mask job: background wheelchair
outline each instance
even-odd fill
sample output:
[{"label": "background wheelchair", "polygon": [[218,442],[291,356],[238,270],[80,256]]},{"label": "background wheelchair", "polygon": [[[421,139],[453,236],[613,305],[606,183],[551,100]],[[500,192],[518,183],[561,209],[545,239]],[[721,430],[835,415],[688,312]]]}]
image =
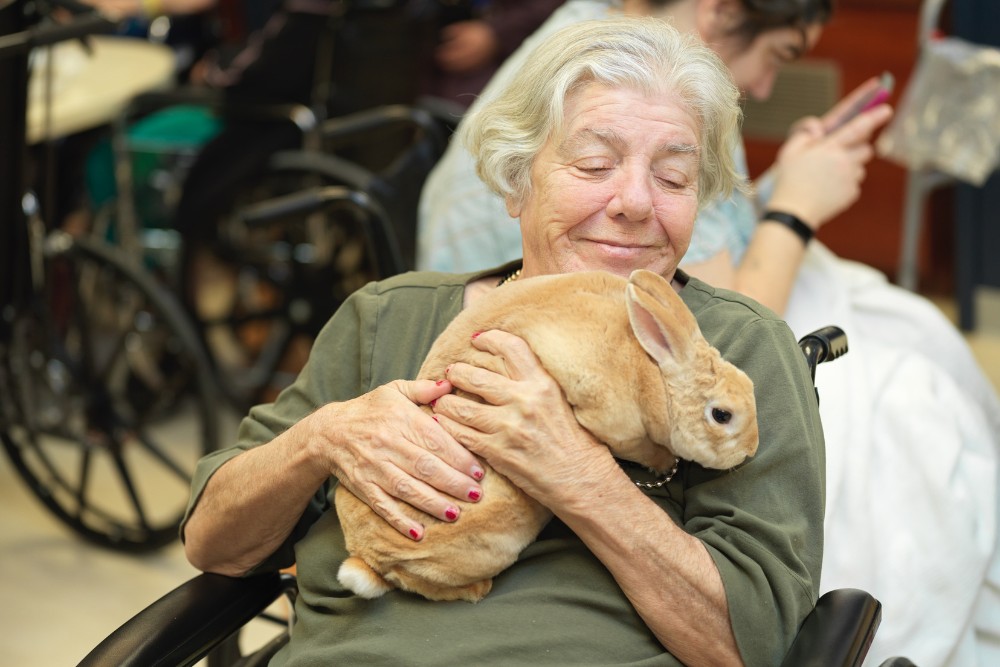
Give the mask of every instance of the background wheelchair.
[{"label": "background wheelchair", "polygon": [[196,460],[216,446],[218,423],[210,402],[215,393],[196,334],[176,303],[136,264],[102,246],[46,226],[35,194],[27,186],[26,128],[28,53],[30,49],[111,29],[111,23],[95,15],[65,25],[39,25],[41,5],[15,1],[4,7],[0,75],[11,95],[0,124],[5,150],[0,153],[0,215],[5,240],[0,245],[5,267],[0,294],[0,441],[15,467],[33,493],[61,520],[89,541],[126,551],[146,551],[173,541],[186,503],[186,491]]},{"label": "background wheelchair", "polygon": [[[67,234],[51,222],[28,187],[25,126],[29,50],[114,29],[115,23],[90,12],[64,25],[43,24],[45,5],[17,1],[2,7],[0,80],[11,82],[11,105],[3,110],[4,144],[13,147],[0,157],[4,265],[12,269],[0,286],[0,440],[27,487],[62,521],[87,540],[122,551],[147,552],[175,541],[196,460],[219,445],[219,397],[228,397],[240,410],[278,390],[296,368],[286,366],[290,350],[304,348],[344,297],[369,280],[390,276],[409,267],[397,238],[413,238],[413,214],[422,180],[443,149],[448,136],[428,112],[395,104],[326,120],[317,111],[305,125],[311,140],[268,157],[261,171],[242,184],[210,235],[176,246],[173,259],[148,244],[135,205],[127,158],[116,171],[120,185],[118,203],[85,234]],[[397,137],[387,163],[370,168],[335,154],[374,135]],[[308,116],[309,108],[275,104],[239,110],[280,124]],[[192,268],[198,255],[210,255],[213,268],[224,277],[208,285]],[[137,99],[126,114],[147,112],[149,99]],[[163,266],[172,262],[192,270],[173,276]],[[217,99],[210,103],[224,115],[237,113]],[[131,149],[115,134],[118,152],[127,156]]]},{"label": "background wheelchair", "polygon": [[[286,69],[310,71],[309,81],[263,93],[246,84],[240,91],[181,88],[138,96],[114,126],[112,139],[116,196],[102,212],[100,236],[120,238],[129,252],[143,253],[142,238],[167,239],[174,255],[164,273],[196,328],[223,394],[241,411],[276,394],[296,371],[313,336],[346,296],[369,281],[413,268],[417,203],[423,181],[447,145],[449,131],[459,118],[435,104],[412,103],[414,92],[397,80],[409,71],[405,68],[377,84],[357,81],[378,63],[355,62],[343,49],[358,49],[360,35],[377,43],[364,49],[384,48],[380,34],[403,16],[400,2],[326,1],[325,14],[295,19],[308,26],[309,48],[297,48],[293,52],[310,54],[310,63],[282,63]],[[176,199],[171,227],[150,229],[142,213],[150,208],[133,182],[135,158],[149,160],[149,153],[167,154],[190,148],[135,139],[128,127],[179,105],[208,107],[225,128],[205,145],[190,169],[161,170],[157,177],[166,184],[163,199]],[[274,60],[289,50],[280,35],[262,49]],[[383,103],[389,99],[405,99],[409,103]]]}]

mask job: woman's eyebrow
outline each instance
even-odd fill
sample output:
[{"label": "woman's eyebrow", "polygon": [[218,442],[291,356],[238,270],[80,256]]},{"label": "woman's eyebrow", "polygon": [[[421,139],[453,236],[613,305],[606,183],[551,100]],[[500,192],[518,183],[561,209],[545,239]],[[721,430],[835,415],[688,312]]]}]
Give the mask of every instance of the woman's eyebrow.
[{"label": "woman's eyebrow", "polygon": [[672,143],[661,144],[658,148],[658,152],[677,155],[692,155],[696,157],[700,157],[700,148],[697,144],[681,143]]},{"label": "woman's eyebrow", "polygon": [[[574,154],[582,148],[597,143],[619,150],[624,149],[628,143],[624,137],[614,129],[608,128],[584,128],[563,139],[557,147],[557,152],[563,156],[569,156]],[[688,155],[700,156],[700,147],[695,144],[680,142],[666,142],[656,147],[657,154]]]},{"label": "woman's eyebrow", "polygon": [[615,132],[611,130],[601,130],[593,128],[583,128],[564,138],[557,147],[558,154],[565,157],[574,155],[584,148],[596,143],[614,148],[619,148],[624,145],[624,140]]}]

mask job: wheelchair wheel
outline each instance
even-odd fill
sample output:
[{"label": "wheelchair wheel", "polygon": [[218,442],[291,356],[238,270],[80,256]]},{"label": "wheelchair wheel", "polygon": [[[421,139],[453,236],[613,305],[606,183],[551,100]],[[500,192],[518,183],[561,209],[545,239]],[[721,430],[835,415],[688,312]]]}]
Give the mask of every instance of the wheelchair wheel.
[{"label": "wheelchair wheel", "polygon": [[56,516],[89,541],[125,552],[147,552],[175,541],[185,508],[196,461],[216,445],[218,424],[210,375],[194,331],[174,299],[141,270],[123,262],[108,249],[57,232],[48,238],[43,281],[29,307],[11,319],[9,340],[2,352],[0,392],[3,396],[2,442],[13,463],[30,488]]},{"label": "wheelchair wheel", "polygon": [[181,292],[208,352],[223,390],[239,409],[271,399],[295,377],[305,360],[314,337],[348,295],[370,281],[392,274],[377,263],[358,211],[349,206],[313,211],[305,215],[280,215],[249,223],[241,213],[256,204],[296,193],[322,182],[322,177],[293,170],[272,170],[252,185],[242,189],[231,212],[218,220],[210,237],[186,240],[181,265]]}]

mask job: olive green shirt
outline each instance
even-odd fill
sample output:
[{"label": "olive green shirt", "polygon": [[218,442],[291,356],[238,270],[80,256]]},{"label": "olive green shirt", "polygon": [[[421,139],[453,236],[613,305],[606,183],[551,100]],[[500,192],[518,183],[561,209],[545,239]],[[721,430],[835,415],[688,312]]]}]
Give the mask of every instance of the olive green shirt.
[{"label": "olive green shirt", "polygon": [[[258,572],[296,564],[300,591],[292,640],[271,663],[284,666],[327,665],[677,665],[641,620],[602,563],[559,520],[554,520],[513,566],[495,578],[492,592],[481,603],[433,602],[396,590],[374,600],[359,599],[340,585],[335,575],[346,554],[336,514],[332,509],[334,478],[318,492],[285,546],[254,570]],[[705,337],[754,381],[761,443],[757,455],[733,471],[716,471],[685,463],[669,485],[647,492],[686,531],[702,540],[716,563],[726,590],[734,632],[745,663],[753,667],[779,664],[802,621],[817,599],[822,552],[824,501],[824,447],[815,396],[806,363],[788,327],[770,311],[735,293],[715,289],[691,277],[680,295],[696,316]],[[348,400],[395,379],[412,379],[435,338],[461,309],[465,284],[483,274],[410,273],[369,285],[351,297],[335,314],[315,342],[308,364],[295,382],[272,404],[255,407],[241,425],[237,447],[206,456],[196,472],[189,513],[214,470],[244,449],[266,443],[307,414],[329,402]],[[661,610],[665,614],[685,614],[682,607]]]}]

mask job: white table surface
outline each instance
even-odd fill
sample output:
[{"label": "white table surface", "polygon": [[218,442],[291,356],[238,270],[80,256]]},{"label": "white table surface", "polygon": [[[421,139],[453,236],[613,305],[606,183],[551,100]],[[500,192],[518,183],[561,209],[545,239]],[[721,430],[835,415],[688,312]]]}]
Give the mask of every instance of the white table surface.
[{"label": "white table surface", "polygon": [[[57,138],[108,123],[121,113],[135,95],[171,86],[174,72],[174,55],[169,47],[130,37],[96,36],[89,39],[93,51],[89,54],[78,40],[63,42],[50,49],[39,49],[32,54],[27,117],[27,141],[31,145],[47,137]],[[52,100],[50,130],[46,133],[45,74],[48,68],[46,60],[53,57]]]}]

